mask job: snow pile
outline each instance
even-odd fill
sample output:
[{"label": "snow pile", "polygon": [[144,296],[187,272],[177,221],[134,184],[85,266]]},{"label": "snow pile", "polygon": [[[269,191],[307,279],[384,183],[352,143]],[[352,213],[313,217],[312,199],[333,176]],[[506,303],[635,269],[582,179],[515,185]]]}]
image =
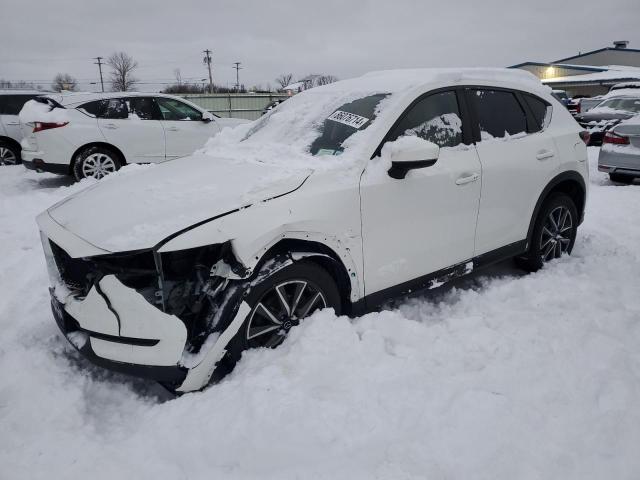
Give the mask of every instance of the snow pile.
[{"label": "snow pile", "polygon": [[249,352],[229,378],[201,393],[188,394],[172,401],[152,384],[103,371],[85,362],[59,333],[49,311],[46,269],[33,217],[50,204],[87,185],[64,186],[65,179],[25,171],[22,167],[4,167],[0,179],[0,240],[6,253],[0,259],[0,378],[0,477],[15,479],[81,478],[262,479],[422,479],[426,478],[547,479],[635,479],[640,477],[640,373],[640,295],[640,189],[636,186],[615,187],[594,167],[598,149],[591,149],[592,185],[585,223],[581,227],[573,256],[555,262],[534,275],[525,275],[504,264],[428,296],[401,302],[393,309],[351,320],[322,311],[296,329],[280,349]]},{"label": "snow pile", "polygon": [[53,108],[49,105],[35,100],[30,100],[25,103],[19,114],[20,122],[24,124],[36,122],[64,123],[68,121],[68,116],[65,109],[59,108]]}]

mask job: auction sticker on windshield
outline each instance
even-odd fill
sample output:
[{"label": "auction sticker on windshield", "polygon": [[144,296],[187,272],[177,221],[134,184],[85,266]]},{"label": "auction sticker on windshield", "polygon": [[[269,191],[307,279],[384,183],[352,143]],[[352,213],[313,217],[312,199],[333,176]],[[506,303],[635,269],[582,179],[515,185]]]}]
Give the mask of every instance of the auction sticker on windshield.
[{"label": "auction sticker on windshield", "polygon": [[337,110],[326,119],[330,120],[335,121],[352,127],[358,129],[362,126],[369,121],[369,119],[355,114],[343,111]]}]

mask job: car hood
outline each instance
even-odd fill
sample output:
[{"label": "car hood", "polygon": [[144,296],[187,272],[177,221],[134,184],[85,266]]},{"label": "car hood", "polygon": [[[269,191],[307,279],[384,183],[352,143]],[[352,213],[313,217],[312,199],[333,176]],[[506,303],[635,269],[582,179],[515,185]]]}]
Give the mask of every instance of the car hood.
[{"label": "car hood", "polygon": [[192,226],[250,205],[292,192],[302,185],[312,171],[303,169],[291,170],[271,165],[225,158],[219,158],[203,154],[195,155],[156,165],[144,166],[131,166],[60,202],[48,210],[50,217],[59,225],[98,248],[112,252],[118,252],[152,248],[170,236]]}]

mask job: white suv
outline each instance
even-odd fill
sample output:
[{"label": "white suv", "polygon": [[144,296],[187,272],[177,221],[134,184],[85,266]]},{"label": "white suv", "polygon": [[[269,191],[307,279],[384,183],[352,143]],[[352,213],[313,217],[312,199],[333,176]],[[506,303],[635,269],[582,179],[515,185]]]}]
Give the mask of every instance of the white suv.
[{"label": "white suv", "polygon": [[189,154],[203,146],[206,140],[228,126],[233,127],[249,121],[217,117],[191,102],[170,95],[141,93],[119,93],[104,94],[86,93],[51,95],[38,99],[41,105],[26,105],[20,115],[24,133],[22,157],[25,167],[40,171],[73,175],[79,180],[86,177],[101,178],[128,163],[155,163]]},{"label": "white suv", "polygon": [[37,218],[51,276],[53,313],[62,331],[79,350],[101,366],[156,379],[176,391],[198,390],[230,370],[245,348],[278,346],[292,327],[319,308],[333,308],[338,314],[359,315],[394,297],[439,286],[456,277],[499,260],[516,256],[525,268],[535,270],[545,262],[571,252],[584,210],[587,191],[587,150],[578,126],[566,109],[532,75],[518,70],[418,70],[381,72],[305,91],[280,105],[256,123],[220,133],[197,155],[111,178],[49,209]]}]

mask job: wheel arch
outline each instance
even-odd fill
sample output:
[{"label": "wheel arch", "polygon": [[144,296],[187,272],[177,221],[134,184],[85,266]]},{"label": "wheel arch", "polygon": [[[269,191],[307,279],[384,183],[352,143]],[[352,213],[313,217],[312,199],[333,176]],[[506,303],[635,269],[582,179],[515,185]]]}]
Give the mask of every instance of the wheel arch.
[{"label": "wheel arch", "polygon": [[527,244],[529,245],[531,241],[536,220],[543,204],[550,195],[558,192],[567,194],[574,202],[578,211],[578,215],[580,224],[584,216],[584,212],[586,201],[586,185],[583,176],[575,171],[566,171],[559,174],[552,179],[543,190],[538,199],[531,217],[527,235]]},{"label": "wheel arch", "polygon": [[20,143],[11,137],[0,135],[0,142],[3,142],[9,144],[14,147],[18,148],[18,153],[20,153],[22,149]]},{"label": "wheel arch", "polygon": [[83,145],[76,149],[72,155],[71,160],[69,167],[69,174],[73,174],[73,172],[78,156],[80,152],[88,148],[95,147],[101,147],[109,149],[115,152],[119,157],[121,161],[123,166],[127,164],[126,158],[121,150],[117,147],[112,144],[105,142],[101,142],[97,141],[95,142],[90,142]]},{"label": "wheel arch", "polygon": [[283,238],[268,248],[257,263],[253,270],[254,272],[258,272],[263,264],[271,259],[280,255],[289,255],[294,262],[302,259],[313,262],[325,270],[334,280],[338,289],[341,299],[341,305],[343,313],[350,314],[352,309],[351,295],[352,285],[348,269],[339,256],[332,248],[318,241],[298,239],[296,238]]}]

